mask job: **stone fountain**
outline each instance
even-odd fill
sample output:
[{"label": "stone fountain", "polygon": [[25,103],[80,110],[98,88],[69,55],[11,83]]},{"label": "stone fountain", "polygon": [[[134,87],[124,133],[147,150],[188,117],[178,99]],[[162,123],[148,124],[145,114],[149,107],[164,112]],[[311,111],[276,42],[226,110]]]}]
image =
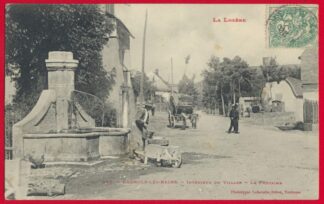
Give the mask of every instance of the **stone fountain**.
[{"label": "stone fountain", "polygon": [[121,154],[125,154],[127,151],[128,138],[129,130],[121,128],[95,127],[95,122],[93,118],[89,116],[79,103],[71,99],[71,95],[75,89],[74,83],[75,71],[78,65],[78,60],[73,59],[73,53],[69,52],[55,51],[49,53],[48,57],[45,61],[48,72],[48,90],[43,90],[35,106],[27,116],[13,126],[13,158],[25,158],[29,155],[44,155],[45,162],[52,161],[87,161],[99,159],[100,157]]}]

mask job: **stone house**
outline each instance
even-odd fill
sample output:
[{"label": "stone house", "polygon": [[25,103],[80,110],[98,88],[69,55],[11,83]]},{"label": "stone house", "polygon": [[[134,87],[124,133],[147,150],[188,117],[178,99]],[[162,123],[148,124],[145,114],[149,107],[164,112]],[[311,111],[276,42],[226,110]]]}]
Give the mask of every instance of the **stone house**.
[{"label": "stone house", "polygon": [[301,61],[301,72],[302,88],[304,95],[304,99],[315,100],[313,101],[318,101],[318,48],[317,46],[314,46],[306,48],[299,58]]},{"label": "stone house", "polygon": [[262,91],[261,98],[262,104],[266,111],[271,112],[293,112],[296,121],[303,121],[303,96],[302,85],[301,80],[292,77],[288,77],[284,80],[281,80],[279,83],[275,81],[276,82],[267,82],[264,87]]},{"label": "stone house", "polygon": [[239,100],[239,108],[241,116],[247,116],[249,117],[250,115],[251,110],[252,112],[252,106],[255,105],[259,105],[260,103],[260,97],[240,97]]},{"label": "stone house", "polygon": [[129,127],[132,121],[135,116],[135,98],[130,79],[130,73],[129,71],[131,67],[130,62],[130,41],[134,37],[130,32],[123,22],[115,16],[115,4],[107,4],[105,5],[101,5],[101,9],[104,11],[106,16],[111,19],[113,23],[115,28],[112,33],[108,37],[108,43],[104,47],[102,53],[103,61],[103,65],[107,72],[111,73],[114,77],[115,83],[112,89],[109,94],[108,101],[107,101],[116,111],[117,127]]},{"label": "stone house", "polygon": [[158,70],[156,70],[153,72],[148,73],[149,80],[153,82],[153,86],[155,87],[155,95],[153,101],[155,103],[157,112],[158,111],[163,111],[167,109],[166,105],[168,102],[171,95],[172,89],[173,88],[173,93],[177,93],[177,87],[172,87],[173,86],[160,75]]},{"label": "stone house", "polygon": [[318,46],[314,46],[307,47],[304,51],[299,58],[301,61],[301,75],[302,87],[304,103],[303,111],[304,111],[304,123],[318,124],[318,102],[319,98],[318,87]]}]

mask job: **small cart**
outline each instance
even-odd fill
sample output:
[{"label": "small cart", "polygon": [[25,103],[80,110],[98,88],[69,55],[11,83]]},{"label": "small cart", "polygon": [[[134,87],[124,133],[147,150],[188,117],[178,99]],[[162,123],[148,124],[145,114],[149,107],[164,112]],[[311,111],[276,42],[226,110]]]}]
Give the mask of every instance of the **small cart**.
[{"label": "small cart", "polygon": [[163,166],[165,167],[170,166],[174,168],[180,168],[182,163],[182,159],[180,150],[178,146],[162,146],[158,144],[149,144],[146,146],[144,151],[138,150],[135,151],[136,156],[142,160],[145,164],[147,164],[149,160],[157,164],[158,165]]}]

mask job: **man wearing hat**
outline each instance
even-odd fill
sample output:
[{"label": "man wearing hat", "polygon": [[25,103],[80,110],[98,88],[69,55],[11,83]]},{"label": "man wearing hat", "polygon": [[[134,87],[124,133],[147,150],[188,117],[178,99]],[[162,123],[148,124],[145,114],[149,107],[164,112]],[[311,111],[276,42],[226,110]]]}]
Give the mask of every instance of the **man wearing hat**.
[{"label": "man wearing hat", "polygon": [[229,114],[230,119],[231,123],[230,121],[230,127],[228,131],[228,133],[231,133],[233,128],[234,128],[234,133],[239,133],[238,131],[238,127],[239,113],[237,109],[237,105],[233,103],[232,108]]},{"label": "man wearing hat", "polygon": [[139,104],[140,108],[139,112],[136,115],[136,122],[135,120],[136,125],[142,133],[143,149],[143,150],[145,149],[146,139],[148,138],[149,134],[147,128],[149,121],[149,111],[148,113],[149,105],[147,104]]}]

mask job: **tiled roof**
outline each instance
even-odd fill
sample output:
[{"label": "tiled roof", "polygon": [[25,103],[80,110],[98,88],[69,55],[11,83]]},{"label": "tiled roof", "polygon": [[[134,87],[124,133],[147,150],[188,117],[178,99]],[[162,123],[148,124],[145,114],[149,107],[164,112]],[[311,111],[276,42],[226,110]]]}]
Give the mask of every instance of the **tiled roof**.
[{"label": "tiled roof", "polygon": [[170,84],[166,81],[159,75],[155,73],[152,72],[148,74],[148,78],[149,76],[150,80],[152,80],[155,87],[156,87],[157,91],[170,92],[171,92],[171,88]]},{"label": "tiled roof", "polygon": [[116,19],[116,21],[120,23],[119,26],[120,24],[133,39],[135,38],[123,22],[118,18],[114,15],[110,13],[106,13],[106,14],[108,17]]},{"label": "tiled roof", "polygon": [[302,81],[298,79],[291,77],[287,77],[285,80],[290,86],[294,94],[297,98],[299,98],[303,97],[302,85]]}]

